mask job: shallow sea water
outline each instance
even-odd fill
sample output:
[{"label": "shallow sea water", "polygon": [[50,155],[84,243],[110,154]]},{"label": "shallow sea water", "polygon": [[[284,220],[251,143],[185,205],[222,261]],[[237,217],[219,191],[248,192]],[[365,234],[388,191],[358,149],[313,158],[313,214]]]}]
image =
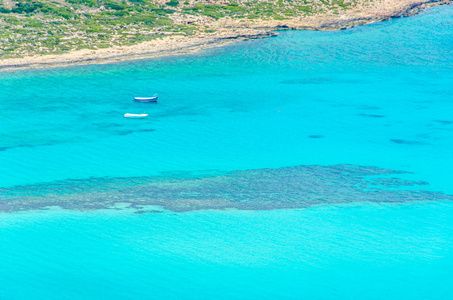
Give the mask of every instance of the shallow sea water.
[{"label": "shallow sea water", "polygon": [[[453,297],[451,274],[453,267],[453,188],[451,172],[453,165],[453,6],[445,6],[428,9],[420,15],[334,32],[281,32],[277,38],[247,41],[186,56],[92,66],[0,73],[0,210],[13,212],[0,214],[0,299],[213,299],[447,299]],[[79,203],[104,200],[106,195],[115,195],[114,210],[73,211],[69,208],[88,209]],[[21,207],[42,209],[37,202],[48,199],[65,200],[64,209],[17,212]],[[156,193],[164,200],[176,198],[189,209],[153,206]],[[132,97],[159,93],[159,105],[132,103]],[[304,209],[273,210],[289,199],[296,201]],[[147,120],[123,119],[125,112],[151,114]],[[145,210],[128,209],[127,194],[135,208],[142,200]],[[308,192],[319,196],[313,206],[307,204]],[[363,179],[363,170],[380,170],[369,178]],[[278,192],[280,182],[291,182],[282,193]],[[128,181],[142,193],[127,191]],[[209,210],[189,211],[198,209],[228,208],[224,211]],[[228,200],[236,205],[218,205]]]}]

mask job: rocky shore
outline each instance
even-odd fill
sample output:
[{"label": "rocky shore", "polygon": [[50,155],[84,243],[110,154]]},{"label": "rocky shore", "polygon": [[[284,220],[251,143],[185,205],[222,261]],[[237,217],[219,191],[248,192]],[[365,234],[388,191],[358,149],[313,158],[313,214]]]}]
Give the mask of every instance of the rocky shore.
[{"label": "rocky shore", "polygon": [[198,32],[193,35],[170,35],[157,39],[129,46],[121,46],[92,50],[87,49],[72,51],[61,54],[39,55],[0,60],[0,70],[12,70],[24,68],[37,68],[70,65],[108,63],[116,61],[147,58],[161,56],[184,54],[198,50],[221,45],[232,41],[275,36],[277,31],[290,29],[303,30],[337,30],[400,17],[413,15],[431,6],[446,4],[452,4],[451,0],[377,0],[374,5],[358,6],[353,9],[337,12],[330,12],[316,15],[299,17],[283,20],[261,20],[235,19],[228,17],[213,20],[209,25],[216,30],[210,33],[204,32]]}]

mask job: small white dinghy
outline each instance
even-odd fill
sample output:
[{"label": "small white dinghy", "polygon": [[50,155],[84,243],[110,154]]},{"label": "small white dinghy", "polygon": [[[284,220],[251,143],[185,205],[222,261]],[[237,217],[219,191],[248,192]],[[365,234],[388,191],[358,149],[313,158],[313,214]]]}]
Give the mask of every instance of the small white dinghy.
[{"label": "small white dinghy", "polygon": [[124,117],[127,118],[147,118],[148,116],[148,114],[135,114],[128,113],[124,114]]},{"label": "small white dinghy", "polygon": [[156,95],[152,97],[134,97],[134,100],[132,101],[139,102],[157,102],[158,100],[158,96]]}]

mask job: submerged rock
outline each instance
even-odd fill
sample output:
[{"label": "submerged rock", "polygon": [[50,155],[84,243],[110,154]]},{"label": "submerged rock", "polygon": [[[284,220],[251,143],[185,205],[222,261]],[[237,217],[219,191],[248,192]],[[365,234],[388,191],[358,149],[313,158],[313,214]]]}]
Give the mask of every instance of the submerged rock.
[{"label": "submerged rock", "polygon": [[237,171],[214,175],[181,174],[181,176],[165,177],[99,178],[80,180],[59,181],[48,184],[43,184],[0,189],[0,212],[7,212],[38,209],[55,206],[66,209],[83,210],[114,208],[119,204],[127,203],[127,207],[140,209],[144,206],[158,206],[167,210],[180,212],[204,209],[226,209],[257,210],[288,209],[304,208],[316,205],[364,202],[389,203],[398,203],[414,201],[453,200],[453,196],[442,193],[418,189],[429,184],[427,182],[403,180],[397,176],[408,173],[401,171],[352,165],[335,165],[333,166],[301,166],[272,169],[265,169]]}]

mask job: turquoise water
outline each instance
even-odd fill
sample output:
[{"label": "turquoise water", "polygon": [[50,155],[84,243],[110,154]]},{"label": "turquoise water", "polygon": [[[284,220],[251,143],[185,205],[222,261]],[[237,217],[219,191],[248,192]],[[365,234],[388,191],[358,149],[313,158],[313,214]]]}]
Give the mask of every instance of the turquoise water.
[{"label": "turquoise water", "polygon": [[[424,184],[403,188],[425,191],[419,202],[400,193],[392,194],[391,201],[360,198],[347,205],[333,204],[335,189],[330,190],[325,205],[298,210],[200,211],[135,214],[133,210],[101,210],[80,212],[56,210],[0,213],[0,299],[150,298],[155,299],[276,299],[447,299],[453,296],[451,273],[453,265],[453,204],[426,193],[453,194],[451,171],[453,167],[453,6],[432,8],[420,15],[336,32],[282,32],[275,38],[248,41],[187,56],[128,62],[118,64],[0,73],[0,203],[34,203],[38,189],[48,197],[95,199],[99,190],[111,195],[125,187],[117,185],[118,179],[140,185],[152,178],[183,178],[182,188],[193,193],[193,182],[183,179],[225,174],[235,178],[234,171],[276,169],[276,176],[282,176],[279,167],[315,166],[316,170],[335,165],[370,166],[383,169],[410,172],[397,175],[399,179]],[[358,175],[337,178],[317,170],[316,177],[328,186],[350,179],[342,195],[350,193]],[[159,93],[160,101],[158,105],[133,103],[131,97]],[[122,114],[149,112],[147,120],[123,119]],[[260,201],[251,181],[246,190]],[[85,195],[76,189],[76,185],[91,187]],[[378,199],[384,192],[374,191],[374,199]]]},{"label": "turquoise water", "polygon": [[314,209],[269,211],[237,212],[206,211],[175,214],[134,215],[126,212],[116,213],[78,213],[58,212],[3,216],[0,222],[1,244],[1,299],[241,299],[450,299],[452,294],[451,273],[453,266],[452,238],[453,228],[451,203],[392,206],[368,205],[349,207],[325,206]]}]

